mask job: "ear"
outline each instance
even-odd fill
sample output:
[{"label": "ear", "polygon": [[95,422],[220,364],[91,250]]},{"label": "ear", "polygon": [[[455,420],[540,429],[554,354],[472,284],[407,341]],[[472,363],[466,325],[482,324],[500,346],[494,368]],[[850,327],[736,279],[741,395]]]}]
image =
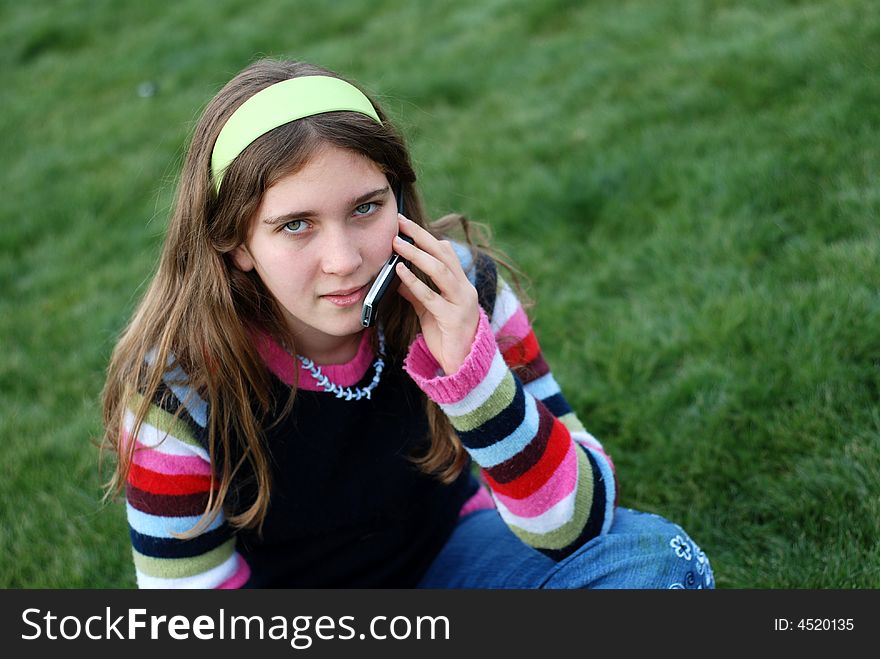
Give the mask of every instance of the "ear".
[{"label": "ear", "polygon": [[232,250],[231,255],[233,262],[237,268],[243,272],[248,272],[254,269],[254,261],[247,248],[244,244],[242,244]]}]

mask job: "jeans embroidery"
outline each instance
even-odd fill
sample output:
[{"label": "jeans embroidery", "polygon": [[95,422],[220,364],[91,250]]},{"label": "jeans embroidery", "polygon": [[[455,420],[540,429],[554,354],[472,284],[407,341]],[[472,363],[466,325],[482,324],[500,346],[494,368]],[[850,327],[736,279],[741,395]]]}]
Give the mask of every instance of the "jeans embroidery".
[{"label": "jeans embroidery", "polygon": [[676,535],[670,542],[670,546],[674,549],[677,556],[688,561],[692,560],[691,545],[680,535]]},{"label": "jeans embroidery", "polygon": [[693,569],[688,570],[682,581],[673,583],[667,588],[672,589],[701,589],[714,587],[714,577],[706,555],[696,544],[681,535],[675,535],[669,543],[677,558],[690,562],[694,561]]}]

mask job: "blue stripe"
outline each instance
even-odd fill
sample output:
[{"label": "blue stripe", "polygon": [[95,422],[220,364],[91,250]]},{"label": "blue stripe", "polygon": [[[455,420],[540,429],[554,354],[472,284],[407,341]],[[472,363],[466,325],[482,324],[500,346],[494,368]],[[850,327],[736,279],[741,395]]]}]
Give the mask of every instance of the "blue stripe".
[{"label": "blue stripe", "polygon": [[182,368],[178,366],[163,375],[163,380],[185,407],[193,420],[203,428],[207,427],[207,404],[191,386],[180,384],[188,379]]},{"label": "blue stripe", "polygon": [[[131,527],[141,534],[157,537],[173,539],[173,533],[184,533],[193,528],[201,518],[201,515],[176,517],[172,516],[155,516],[136,509],[130,503],[126,502],[128,522]],[[206,532],[219,528],[224,522],[224,517],[221,512],[207,528]]]},{"label": "blue stripe", "polygon": [[540,420],[536,401],[530,396],[525,402],[525,411],[523,422],[510,434],[499,441],[484,448],[466,447],[473,459],[483,468],[489,469],[503,463],[524,450],[537,434]]},{"label": "blue stripe", "polygon": [[[193,420],[203,428],[207,428],[207,420],[208,408],[207,404],[193,388],[187,384],[189,378],[179,365],[173,368],[169,368],[177,361],[170,354],[165,364],[168,368],[163,375],[164,382],[184,406]],[[147,363],[151,365],[156,361],[156,349],[149,352],[146,356]]]},{"label": "blue stripe", "polygon": [[476,268],[473,268],[473,260],[471,252],[467,245],[454,241],[450,241],[465,273],[469,281],[472,285],[476,286]]},{"label": "blue stripe", "polygon": [[561,393],[561,389],[553,377],[552,373],[548,373],[524,385],[526,390],[538,399],[543,400],[557,394]]},{"label": "blue stripe", "polygon": [[604,523],[602,529],[602,533],[607,533],[610,529],[611,524],[613,520],[613,514],[614,502],[616,497],[614,473],[608,460],[604,455],[587,446],[579,445],[593,460],[596,464],[597,468],[601,475],[601,484],[604,491],[604,500],[606,508],[604,512]]}]

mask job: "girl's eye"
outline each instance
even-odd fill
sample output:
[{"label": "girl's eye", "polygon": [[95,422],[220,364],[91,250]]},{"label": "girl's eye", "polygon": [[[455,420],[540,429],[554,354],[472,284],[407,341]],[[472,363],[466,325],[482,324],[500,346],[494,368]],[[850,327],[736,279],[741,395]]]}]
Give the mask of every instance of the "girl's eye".
[{"label": "girl's eye", "polygon": [[376,211],[379,205],[375,202],[370,202],[359,205],[355,209],[355,215],[368,215]]},{"label": "girl's eye", "polygon": [[304,220],[293,220],[283,225],[282,229],[285,233],[290,234],[299,234],[303,233],[307,225]]}]

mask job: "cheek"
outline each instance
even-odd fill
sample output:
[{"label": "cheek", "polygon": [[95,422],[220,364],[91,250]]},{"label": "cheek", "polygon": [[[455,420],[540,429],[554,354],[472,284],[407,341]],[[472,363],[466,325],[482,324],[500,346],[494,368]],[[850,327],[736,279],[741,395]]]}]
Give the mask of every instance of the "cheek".
[{"label": "cheek", "polygon": [[398,225],[396,209],[390,221],[383,222],[376,232],[376,243],[378,252],[382,255],[382,258],[386,260],[392,254],[392,243],[393,239],[398,233]]},{"label": "cheek", "polygon": [[308,278],[308,258],[301,254],[293,254],[288,250],[273,246],[273,249],[263,249],[255,259],[257,271],[267,287],[276,294],[283,294],[287,289],[301,287]]}]

